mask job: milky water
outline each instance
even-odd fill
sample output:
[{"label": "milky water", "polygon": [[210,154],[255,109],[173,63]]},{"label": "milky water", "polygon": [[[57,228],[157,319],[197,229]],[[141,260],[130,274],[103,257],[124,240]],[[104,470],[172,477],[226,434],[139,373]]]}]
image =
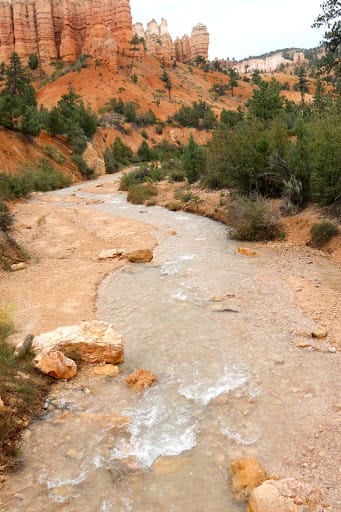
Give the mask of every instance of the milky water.
[{"label": "milky water", "polygon": [[[294,448],[297,428],[313,410],[314,404],[303,410],[296,391],[291,395],[290,389],[304,390],[315,385],[312,376],[316,362],[313,355],[303,355],[292,347],[293,332],[297,329],[311,329],[313,324],[294,308],[292,293],[282,280],[275,279],[269,268],[269,256],[261,251],[258,258],[250,259],[235,254],[236,244],[228,240],[223,226],[207,219],[154,207],[150,208],[128,205],[124,196],[93,195],[79,191],[80,196],[105,199],[105,204],[89,206],[89,215],[93,209],[143,221],[155,226],[158,243],[150,264],[128,264],[105,279],[98,290],[97,318],[114,323],[125,340],[125,362],[117,379],[94,377],[87,368],[71,383],[58,383],[50,398],[47,414],[31,427],[24,446],[25,465],[20,475],[11,479],[2,510],[19,511],[62,510],[68,512],[127,511],[142,512],[173,511],[199,512],[240,511],[245,507],[234,502],[228,488],[226,468],[234,458],[242,456],[259,456],[275,469],[285,451]],[[123,379],[136,368],[146,368],[158,375],[158,383],[140,394],[126,387]],[[117,416],[127,417],[123,424],[116,420]],[[290,350],[290,364],[286,359]]]}]

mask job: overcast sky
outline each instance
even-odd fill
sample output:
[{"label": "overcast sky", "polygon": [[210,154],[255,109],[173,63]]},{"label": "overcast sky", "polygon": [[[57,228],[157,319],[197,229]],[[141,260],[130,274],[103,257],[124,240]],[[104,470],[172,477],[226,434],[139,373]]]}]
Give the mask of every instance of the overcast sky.
[{"label": "overcast sky", "polygon": [[207,25],[210,35],[210,58],[219,57],[234,57],[238,60],[254,55],[258,55],[270,51],[290,47],[311,48],[319,45],[323,35],[323,30],[312,29],[311,25],[319,13],[322,0],[186,0],[130,0],[134,24],[138,21],[145,23],[154,18],[159,22],[162,16],[167,19],[170,33],[174,39],[186,33],[190,34],[192,27],[198,23],[203,23]]}]

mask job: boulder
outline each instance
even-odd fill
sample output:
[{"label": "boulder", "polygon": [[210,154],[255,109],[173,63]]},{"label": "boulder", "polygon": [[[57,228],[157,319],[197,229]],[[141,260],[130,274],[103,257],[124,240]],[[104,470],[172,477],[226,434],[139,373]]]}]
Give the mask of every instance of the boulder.
[{"label": "boulder", "polygon": [[136,391],[141,391],[150,387],[157,381],[157,377],[150,371],[143,369],[138,369],[128,376],[125,380],[128,386],[133,387]]},{"label": "boulder", "polygon": [[89,363],[103,363],[118,364],[124,362],[123,345],[122,338],[111,324],[99,321],[91,321],[72,326],[60,327],[53,331],[45,333],[35,337],[32,346],[33,351],[38,355],[46,354],[52,351],[60,351],[66,356],[76,360],[80,360]]},{"label": "boulder", "polygon": [[34,367],[38,370],[44,374],[52,377],[56,379],[71,379],[76,376],[77,370],[77,366],[75,362],[71,359],[65,356],[62,352],[58,351],[51,351],[46,354],[41,354],[37,356],[34,360]]},{"label": "boulder", "polygon": [[152,250],[148,249],[139,249],[129,252],[127,255],[128,259],[130,262],[139,263],[146,263],[152,261],[153,257],[153,253]]},{"label": "boulder", "polygon": [[293,478],[278,480],[268,480],[252,491],[248,504],[247,512],[322,512],[323,509],[321,505],[323,497],[320,491],[308,483],[301,482]]},{"label": "boulder", "polygon": [[234,461],[229,468],[229,472],[231,481],[230,483],[231,489],[237,501],[247,501],[252,491],[264,482],[267,478],[266,472],[258,461],[253,458],[247,458]]}]

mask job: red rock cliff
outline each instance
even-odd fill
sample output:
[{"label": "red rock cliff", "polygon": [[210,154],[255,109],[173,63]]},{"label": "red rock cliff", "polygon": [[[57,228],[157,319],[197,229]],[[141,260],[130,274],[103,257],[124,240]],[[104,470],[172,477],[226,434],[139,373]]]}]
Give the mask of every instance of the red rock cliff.
[{"label": "red rock cliff", "polygon": [[127,50],[132,36],[132,20],[129,0],[0,0],[0,61],[7,61],[12,52],[16,51],[22,59],[26,59],[30,53],[36,53],[43,65],[59,59],[65,62],[73,62],[81,53],[86,53],[108,65],[114,72],[117,68],[117,52]]}]

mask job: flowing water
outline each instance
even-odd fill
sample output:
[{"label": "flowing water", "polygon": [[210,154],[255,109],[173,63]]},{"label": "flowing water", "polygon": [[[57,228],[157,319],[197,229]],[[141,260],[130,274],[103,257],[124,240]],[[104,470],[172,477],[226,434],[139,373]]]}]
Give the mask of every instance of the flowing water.
[{"label": "flowing water", "polygon": [[[105,279],[98,292],[97,318],[113,323],[125,339],[125,362],[117,379],[98,378],[86,368],[74,382],[58,384],[49,399],[47,413],[29,428],[24,446],[25,464],[20,474],[12,478],[1,511],[127,512],[145,512],[236,512],[246,509],[234,502],[228,488],[227,465],[239,456],[259,456],[271,470],[278,468],[284,452],[294,450],[298,432],[316,413],[313,397],[307,406],[302,397],[307,390],[318,391],[328,379],[328,371],[321,372],[316,354],[299,352],[293,343],[293,331],[313,328],[313,323],[294,308],[292,292],[271,268],[269,252],[261,249],[259,258],[246,258],[235,253],[236,243],[228,240],[223,226],[208,219],[155,207],[148,208],[129,205],[123,195],[97,196],[84,192],[80,188],[79,195],[105,199],[106,203],[88,207],[125,217],[142,220],[156,227],[157,245],[152,263],[140,265],[128,264]],[[154,372],[159,379],[156,385],[141,394],[127,388],[123,379],[136,368],[145,368]],[[332,355],[325,358],[325,368],[332,365]],[[170,236],[169,229],[176,230],[176,235]]]}]

